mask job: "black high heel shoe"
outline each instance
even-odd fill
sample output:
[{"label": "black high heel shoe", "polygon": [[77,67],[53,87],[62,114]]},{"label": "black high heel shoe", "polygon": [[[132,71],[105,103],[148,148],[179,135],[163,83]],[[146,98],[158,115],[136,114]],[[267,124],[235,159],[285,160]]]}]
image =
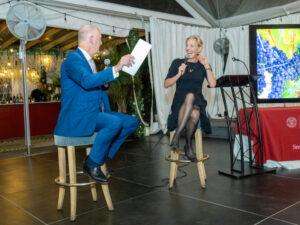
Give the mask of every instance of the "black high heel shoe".
[{"label": "black high heel shoe", "polygon": [[173,136],[173,138],[171,142],[170,147],[174,149],[178,149],[179,147],[179,137],[177,141]]},{"label": "black high heel shoe", "polygon": [[184,147],[185,155],[190,161],[195,162],[196,160],[196,156],[192,149],[191,148],[187,148],[186,144]]}]

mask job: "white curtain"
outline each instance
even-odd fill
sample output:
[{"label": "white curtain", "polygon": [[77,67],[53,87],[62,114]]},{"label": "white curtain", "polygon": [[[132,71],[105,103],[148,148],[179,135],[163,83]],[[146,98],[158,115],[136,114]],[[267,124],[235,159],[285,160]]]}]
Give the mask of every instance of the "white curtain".
[{"label": "white curtain", "polygon": [[[211,29],[193,26],[189,26],[163,21],[156,18],[150,18],[150,22],[151,42],[153,46],[152,51],[153,72],[157,111],[161,127],[164,132],[166,132],[166,128],[167,118],[169,113],[175,90],[174,86],[167,89],[163,87],[164,80],[172,61],[176,58],[184,58],[185,52],[185,41],[188,36],[193,35],[200,35],[204,43],[202,53],[207,56],[208,60],[211,65],[216,78],[222,76],[222,59],[220,55],[213,52],[213,42],[220,37],[219,29]],[[212,117],[217,113],[218,105],[214,104],[216,101],[215,96],[217,89],[207,88],[207,82],[205,82],[203,86],[203,92],[204,96],[208,102],[208,112]],[[217,104],[223,104],[220,100]]]},{"label": "white curtain", "polygon": [[[154,84],[157,108],[157,112],[159,117],[161,127],[164,132],[166,131],[166,123],[176,86],[166,89],[163,86],[164,81],[171,63],[176,58],[183,58],[185,54],[185,39],[191,35],[200,35],[204,42],[203,51],[212,67],[215,77],[218,78],[222,76],[223,61],[221,56],[214,52],[213,45],[216,40],[221,37],[227,37],[230,42],[229,54],[224,75],[248,74],[247,67],[250,71],[249,46],[249,26],[243,26],[225,29],[207,28],[178,24],[164,21],[156,18],[150,18],[150,22],[151,42],[153,46],[152,50],[153,68]],[[221,94],[219,88],[207,88],[207,83],[203,84],[203,93],[208,103],[207,108],[210,117],[217,118],[217,114],[224,115],[224,107]],[[259,23],[262,24],[296,24],[300,22],[300,13],[274,19]],[[299,105],[299,103],[279,104],[260,104],[259,107],[292,106]],[[234,115],[233,108],[233,103],[227,100],[229,112],[229,115]],[[245,62],[246,68],[241,62],[232,61],[233,56]],[[230,90],[226,88],[226,89],[230,94]],[[241,108],[241,101],[239,105]],[[247,92],[249,96],[249,90]]]},{"label": "white curtain", "polygon": [[[248,26],[244,27],[240,27],[230,28],[222,30],[224,36],[226,36],[229,40],[230,45],[229,50],[227,63],[226,64],[225,75],[246,75],[250,73],[249,42],[249,30]],[[228,115],[231,117],[235,117],[236,113],[234,110],[234,103],[227,96]],[[238,101],[237,99],[238,108],[242,108],[242,101],[239,100],[240,97],[238,88],[234,88],[236,95],[237,93]],[[250,91],[247,87],[244,91],[245,91],[246,95],[244,95],[246,102],[250,103]],[[232,98],[231,90],[228,88],[224,88],[225,92]],[[233,61],[232,59],[233,57],[238,59],[241,61]],[[224,110],[221,114],[223,115]],[[240,62],[243,61],[244,63]],[[223,100],[222,105],[223,107]]]}]

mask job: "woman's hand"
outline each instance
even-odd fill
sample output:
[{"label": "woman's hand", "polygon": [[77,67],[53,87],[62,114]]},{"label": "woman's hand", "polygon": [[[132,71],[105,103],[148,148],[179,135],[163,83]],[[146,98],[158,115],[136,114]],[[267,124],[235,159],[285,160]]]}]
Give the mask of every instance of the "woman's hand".
[{"label": "woman's hand", "polygon": [[178,68],[178,73],[174,76],[171,78],[166,79],[164,82],[164,87],[167,88],[175,84],[178,79],[183,75],[187,66],[186,64],[182,63]]},{"label": "woman's hand", "polygon": [[178,74],[181,76],[183,75],[187,66],[185,63],[183,63],[179,66],[178,70]]},{"label": "woman's hand", "polygon": [[207,57],[200,53],[198,55],[198,59],[199,61],[205,68],[210,67],[210,66],[207,60]]},{"label": "woman's hand", "polygon": [[216,80],[212,72],[212,69],[210,65],[207,60],[207,57],[203,55],[200,53],[199,52],[198,58],[199,62],[204,66],[207,74],[207,79],[210,87],[215,87],[216,85]]}]

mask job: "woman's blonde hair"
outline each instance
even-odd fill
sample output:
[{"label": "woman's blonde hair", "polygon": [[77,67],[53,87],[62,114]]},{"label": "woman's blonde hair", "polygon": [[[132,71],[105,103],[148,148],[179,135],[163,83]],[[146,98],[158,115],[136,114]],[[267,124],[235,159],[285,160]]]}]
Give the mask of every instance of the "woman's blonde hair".
[{"label": "woman's blonde hair", "polygon": [[196,40],[196,41],[198,45],[198,47],[202,47],[203,46],[203,42],[199,35],[193,35],[189,36],[186,40],[186,44],[188,40],[192,39]]}]

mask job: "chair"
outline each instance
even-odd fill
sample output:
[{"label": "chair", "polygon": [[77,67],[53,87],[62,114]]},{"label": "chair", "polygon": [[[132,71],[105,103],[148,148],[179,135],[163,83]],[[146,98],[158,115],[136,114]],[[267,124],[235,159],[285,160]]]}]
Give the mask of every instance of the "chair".
[{"label": "chair", "polygon": [[[58,148],[59,176],[55,179],[55,183],[59,184],[59,190],[57,210],[62,210],[64,200],[65,192],[65,186],[70,187],[70,220],[73,221],[76,219],[76,213],[77,191],[77,187],[83,186],[90,185],[91,189],[92,197],[93,201],[97,201],[97,194],[95,182],[90,179],[90,181],[85,183],[77,183],[77,174],[83,174],[83,171],[77,171],[76,169],[75,146],[81,146],[92,145],[96,137],[97,133],[95,133],[91,136],[85,137],[66,137],[62,136],[54,135],[54,141]],[[108,184],[101,184],[104,196],[109,210],[114,210],[114,209],[110,194]],[[67,175],[66,168],[66,154],[65,147],[67,148],[68,160],[69,173]],[[102,172],[107,176],[106,168],[105,164],[101,166]],[[86,152],[87,156],[90,153],[91,147],[87,147]],[[67,182],[67,176],[69,176],[69,182]]]},{"label": "chair", "polygon": [[[196,159],[201,186],[202,188],[206,188],[206,178],[207,178],[204,165],[204,161],[208,159],[209,155],[203,153],[202,137],[201,124],[200,119],[195,133],[195,149],[196,155],[197,161]],[[184,152],[180,152],[179,149],[175,149],[175,150],[171,148],[170,151],[171,149],[170,155],[166,157],[166,160],[170,161],[170,169],[169,186],[170,190],[173,186],[175,178],[176,180],[178,165],[180,163],[191,163],[191,161],[189,160],[180,158],[180,155],[184,155],[185,153]],[[175,133],[175,130],[170,132],[170,143]]]}]

